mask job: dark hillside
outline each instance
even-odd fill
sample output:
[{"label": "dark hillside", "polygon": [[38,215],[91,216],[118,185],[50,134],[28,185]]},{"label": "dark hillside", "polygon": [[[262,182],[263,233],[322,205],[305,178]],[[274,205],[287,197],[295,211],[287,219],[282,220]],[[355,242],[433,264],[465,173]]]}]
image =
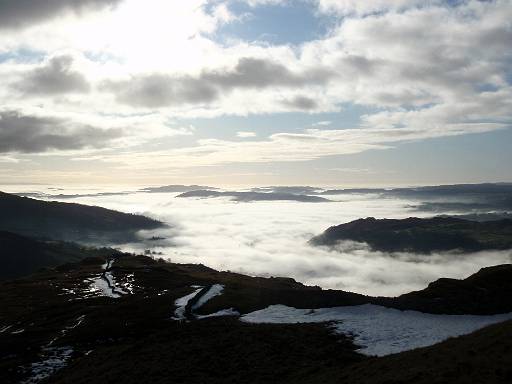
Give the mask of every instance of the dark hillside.
[{"label": "dark hillside", "polygon": [[[328,291],[306,286],[287,278],[256,278],[228,272],[219,272],[201,265],[167,263],[142,256],[120,255],[109,270],[115,279],[116,286],[128,292],[115,299],[90,288],[100,276],[105,260],[112,254],[99,250],[98,257],[42,271],[26,279],[0,282],[0,383],[19,383],[35,372],[29,368],[42,361],[53,362],[48,353],[58,354],[71,348],[70,356],[60,370],[51,373],[48,383],[122,382],[126,384],[147,382],[158,383],[360,383],[509,383],[512,374],[509,365],[512,354],[512,322],[498,324],[469,335],[457,338],[429,347],[379,358],[369,358],[358,353],[350,337],[334,334],[326,324],[249,324],[239,321],[236,316],[187,321],[172,321],[175,300],[194,291],[193,285],[207,286],[218,283],[225,285],[223,295],[212,298],[201,310],[207,313],[232,306],[242,312],[263,308],[276,302],[306,308],[357,304],[363,302],[378,302],[379,298],[366,297],[339,291]],[[489,300],[494,293],[510,284],[512,269],[510,265],[485,269],[463,281],[489,290],[489,296],[469,298],[476,300]],[[510,306],[512,294],[499,299]],[[396,306],[402,302],[398,299],[390,299],[389,305]],[[417,306],[414,302],[415,293],[411,293],[408,305]],[[449,294],[440,290],[439,295]]]},{"label": "dark hillside", "polygon": [[37,271],[38,269],[48,267],[54,267],[62,264],[76,262],[88,257],[94,257],[100,255],[111,254],[115,255],[120,253],[112,249],[99,249],[86,247],[71,243],[55,241],[41,241],[29,238],[9,232],[0,231],[0,280],[5,279],[11,279],[28,275]]},{"label": "dark hillside", "polygon": [[144,229],[155,229],[163,224],[159,222],[143,216],[124,213],[99,207],[71,203],[51,202],[22,197],[0,192],[0,230],[8,231],[32,237],[41,237],[69,241],[75,241],[96,243],[121,242],[135,238],[135,232]]},{"label": "dark hillside", "polygon": [[374,250],[388,252],[405,252],[428,253],[439,251],[457,250],[467,252],[473,252],[485,250],[500,250],[512,248],[512,220],[505,219],[494,221],[479,222],[447,217],[394,219],[377,219],[370,217],[331,227],[320,235],[309,240],[312,245],[334,246],[338,241],[347,240],[366,243]]},{"label": "dark hillside", "polygon": [[512,264],[507,264],[482,269],[478,272],[463,280],[443,278],[429,284],[426,289],[405,294],[393,299],[386,299],[382,304],[401,309],[411,309],[429,313],[470,314],[506,313],[512,311]]}]

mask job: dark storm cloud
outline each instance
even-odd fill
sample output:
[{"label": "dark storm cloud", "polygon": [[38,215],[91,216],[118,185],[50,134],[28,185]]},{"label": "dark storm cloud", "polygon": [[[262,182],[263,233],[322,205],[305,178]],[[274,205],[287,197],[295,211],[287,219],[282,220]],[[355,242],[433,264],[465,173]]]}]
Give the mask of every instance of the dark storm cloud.
[{"label": "dark storm cloud", "polygon": [[52,117],[43,117],[24,115],[16,111],[0,111],[0,153],[11,152],[15,152],[32,153],[43,152],[54,149],[61,150],[69,150],[96,147],[102,147],[106,145],[112,140],[121,136],[121,131],[117,129],[105,130],[88,125],[79,125],[65,119]]},{"label": "dark storm cloud", "polygon": [[[114,93],[117,101],[123,104],[134,106],[154,108],[184,104],[208,103],[218,99],[221,95],[237,89],[262,89],[274,87],[285,87],[290,88],[308,85],[325,85],[333,76],[333,72],[323,69],[308,70],[296,73],[288,69],[284,65],[267,60],[251,58],[241,58],[234,68],[227,70],[203,71],[198,77],[185,76],[179,77],[161,74],[153,74],[134,77],[128,81],[108,82],[104,83],[102,89]],[[316,107],[316,103],[312,100],[304,97],[299,97],[289,102],[297,109],[312,109]]]},{"label": "dark storm cloud", "polygon": [[32,25],[48,19],[54,18],[63,12],[69,11],[77,13],[114,6],[123,0],[0,0],[0,30],[5,29],[18,29]]},{"label": "dark storm cloud", "polygon": [[51,95],[78,92],[89,92],[90,85],[82,74],[72,69],[73,57],[68,55],[65,55],[52,58],[45,66],[36,69],[24,75],[23,79],[12,87],[26,95]]}]

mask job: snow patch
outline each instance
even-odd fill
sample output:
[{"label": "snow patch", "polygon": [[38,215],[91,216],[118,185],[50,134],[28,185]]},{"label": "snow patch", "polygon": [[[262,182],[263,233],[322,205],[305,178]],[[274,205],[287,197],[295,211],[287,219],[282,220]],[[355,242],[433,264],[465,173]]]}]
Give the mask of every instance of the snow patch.
[{"label": "snow patch", "polygon": [[13,325],[7,325],[9,326],[4,326],[4,327],[0,329],[0,333],[4,333],[5,332],[11,328],[12,328]]},{"label": "snow patch", "polygon": [[228,308],[230,309],[224,309],[211,314],[205,315],[196,315],[196,318],[200,320],[201,319],[216,317],[229,316],[240,316],[240,313],[233,308]]},{"label": "snow patch", "polygon": [[94,287],[97,288],[93,291],[98,292],[100,292],[100,295],[103,296],[114,298],[120,298],[121,296],[122,295],[114,291],[109,284],[109,279],[105,273],[105,278],[103,278],[103,276],[98,278],[93,281]]},{"label": "snow patch", "polygon": [[32,363],[29,369],[30,371],[30,377],[20,383],[23,384],[36,384],[48,378],[61,369],[65,367],[73,352],[73,348],[68,346],[64,347],[48,348],[43,348],[41,355],[42,359],[40,362]]},{"label": "snow patch", "polygon": [[202,289],[202,287],[198,288],[193,292],[187,295],[182,297],[175,300],[174,305],[177,307],[174,312],[174,317],[171,318],[174,320],[184,320],[186,319],[185,314],[186,307],[189,301],[195,297]]},{"label": "snow patch", "polygon": [[[213,284],[204,294],[200,296],[196,303],[191,306],[192,315],[198,320],[206,318],[225,316],[240,316],[240,313],[233,308],[225,309],[206,315],[198,315],[193,312],[202,306],[214,297],[222,294],[225,285],[217,284]],[[175,303],[176,309],[172,318],[174,320],[185,320],[186,318],[185,314],[188,303],[200,293],[205,288],[197,285],[192,285],[191,288],[198,288],[190,294],[176,300]]]},{"label": "snow patch", "polygon": [[489,325],[507,320],[512,318],[512,313],[489,316],[463,315],[440,315],[430,314],[414,311],[403,311],[370,304],[363,305],[314,309],[298,309],[282,305],[275,305],[241,316],[241,321],[252,323],[308,323],[335,322],[334,328],[337,333],[352,335],[356,344],[362,348],[358,351],[367,355],[383,356],[432,345],[452,337],[468,334]]},{"label": "snow patch", "polygon": [[224,290],[224,285],[219,284],[215,284],[210,287],[210,288],[205,294],[201,296],[199,300],[194,304],[192,309],[195,310],[199,308],[214,297],[222,294],[223,288]]},{"label": "snow patch", "polygon": [[93,293],[98,293],[103,296],[114,298],[120,298],[124,294],[128,294],[131,292],[127,292],[120,288],[116,287],[116,283],[114,278],[112,274],[109,270],[112,266],[114,262],[113,258],[112,260],[107,261],[102,267],[104,271],[100,277],[93,279],[89,287],[89,292],[95,294]]}]

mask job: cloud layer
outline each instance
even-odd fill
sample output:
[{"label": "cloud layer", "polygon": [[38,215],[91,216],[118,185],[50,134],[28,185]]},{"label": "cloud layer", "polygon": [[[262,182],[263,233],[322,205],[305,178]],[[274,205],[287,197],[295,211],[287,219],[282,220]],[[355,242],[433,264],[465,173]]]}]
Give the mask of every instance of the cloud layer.
[{"label": "cloud layer", "polygon": [[[62,141],[60,133],[52,146],[36,124],[27,124],[22,132],[33,143],[3,144],[3,152],[41,152],[75,148],[97,148],[108,127],[122,129],[124,149],[94,159],[137,169],[171,169],[239,163],[295,162],[393,147],[405,142],[491,131],[510,128],[512,120],[512,56],[510,52],[512,7],[509,1],[497,1],[424,2],[413,0],[360,2],[321,0],[315,1],[317,17],[330,12],[335,20],[334,26],[322,36],[297,44],[274,44],[222,36],[223,27],[242,22],[248,16],[234,12],[233,2],[198,0],[183,2],[125,0],[113,1],[81,0],[83,1],[0,2],[0,23],[6,31],[0,37],[0,81],[7,85],[0,90],[0,101],[5,110],[20,111],[44,108],[45,116],[80,115],[86,125],[103,129]],[[193,129],[188,129],[191,139],[177,144],[164,139],[184,120],[233,116],[263,116],[291,112],[305,114],[350,112],[355,106],[366,111],[348,130],[336,121],[310,129],[280,129],[274,125],[268,134],[257,133],[258,140],[239,132],[254,131],[247,127],[238,127],[230,138],[214,131],[194,137]],[[248,1],[251,7],[293,6],[291,1]],[[140,124],[124,126],[128,120],[151,121],[145,128]],[[57,123],[56,131],[66,130]],[[69,131],[80,132],[79,128],[71,127]]]},{"label": "cloud layer", "polygon": [[376,295],[395,295],[427,287],[428,283],[442,277],[466,278],[481,267],[510,262],[512,256],[511,252],[485,252],[461,256],[449,253],[417,256],[405,253],[393,254],[369,251],[367,247],[348,242],[341,245],[337,251],[309,246],[306,242],[314,235],[320,233],[329,226],[368,216],[401,218],[413,215],[430,216],[429,212],[419,212],[410,207],[411,201],[388,198],[383,199],[375,195],[355,194],[338,196],[338,202],[314,203],[288,201],[272,202],[233,202],[226,199],[188,199],[174,198],[172,193],[154,193],[149,200],[145,193],[127,195],[83,197],[74,201],[130,212],[143,213],[169,223],[172,227],[153,233],[146,233],[144,237],[159,236],[167,239],[159,242],[126,246],[141,252],[148,247],[161,252],[173,262],[202,263],[214,268],[264,276],[289,276],[308,284]]}]

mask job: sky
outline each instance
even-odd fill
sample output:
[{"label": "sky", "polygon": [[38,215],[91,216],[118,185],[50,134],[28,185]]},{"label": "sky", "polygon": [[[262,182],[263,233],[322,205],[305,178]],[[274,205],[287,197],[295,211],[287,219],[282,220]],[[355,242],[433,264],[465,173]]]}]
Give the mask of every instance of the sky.
[{"label": "sky", "polygon": [[511,1],[441,0],[295,0],[96,0],[0,1],[0,179],[3,183],[100,184],[126,184],[147,185],[193,183],[222,186],[280,185],[367,186],[512,181],[512,48],[512,5]]}]

